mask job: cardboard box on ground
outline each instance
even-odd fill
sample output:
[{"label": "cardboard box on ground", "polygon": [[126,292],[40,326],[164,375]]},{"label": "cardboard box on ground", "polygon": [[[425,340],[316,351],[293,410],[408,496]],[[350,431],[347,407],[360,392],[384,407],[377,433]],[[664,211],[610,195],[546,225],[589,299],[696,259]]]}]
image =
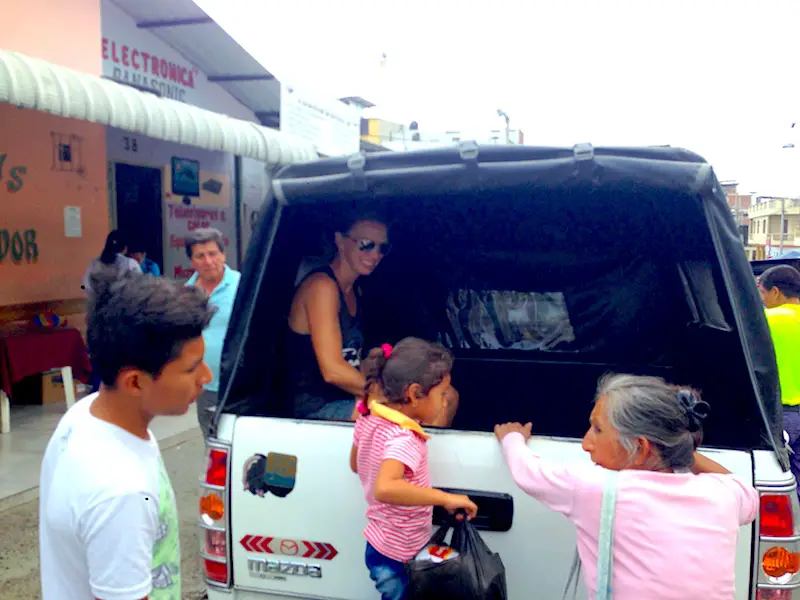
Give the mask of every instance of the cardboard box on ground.
[{"label": "cardboard box on ground", "polygon": [[[60,370],[54,370],[45,373],[31,376],[26,378],[12,386],[12,403],[20,405],[32,405],[65,402],[66,398],[62,376]],[[82,396],[78,392],[78,382],[73,381],[76,400]]]},{"label": "cardboard box on ground", "polygon": [[[42,404],[46,404],[58,402],[65,402],[66,398],[63,380],[60,369],[42,374]],[[77,383],[73,378],[73,389],[76,399],[79,397],[78,392]]]}]

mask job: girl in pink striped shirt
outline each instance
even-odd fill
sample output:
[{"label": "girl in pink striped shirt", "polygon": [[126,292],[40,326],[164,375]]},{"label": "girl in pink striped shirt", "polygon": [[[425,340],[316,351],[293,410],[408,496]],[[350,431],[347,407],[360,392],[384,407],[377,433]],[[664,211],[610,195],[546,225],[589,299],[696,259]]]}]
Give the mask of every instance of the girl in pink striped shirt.
[{"label": "girl in pink striped shirt", "polygon": [[445,426],[450,418],[448,404],[455,393],[451,385],[452,354],[443,347],[415,338],[406,338],[394,348],[388,345],[372,350],[361,366],[366,378],[366,400],[359,403],[360,416],[356,423],[350,461],[352,470],[359,475],[368,505],[367,514],[368,524],[364,532],[367,542],[365,559],[371,577],[384,600],[400,600],[404,597],[407,584],[405,564],[422,549],[432,534],[432,514],[434,506],[441,506],[450,511],[465,510],[468,518],[474,518],[478,507],[466,496],[450,494],[431,488],[428,468],[427,435],[420,425]]}]

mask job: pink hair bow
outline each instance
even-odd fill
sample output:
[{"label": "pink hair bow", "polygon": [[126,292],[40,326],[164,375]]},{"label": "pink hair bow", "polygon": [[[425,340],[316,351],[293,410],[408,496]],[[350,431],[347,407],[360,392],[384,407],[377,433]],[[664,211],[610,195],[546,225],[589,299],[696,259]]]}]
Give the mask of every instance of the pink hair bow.
[{"label": "pink hair bow", "polygon": [[392,354],[393,348],[390,344],[382,344],[381,349],[383,350],[384,356],[386,359],[390,358],[391,354]]}]

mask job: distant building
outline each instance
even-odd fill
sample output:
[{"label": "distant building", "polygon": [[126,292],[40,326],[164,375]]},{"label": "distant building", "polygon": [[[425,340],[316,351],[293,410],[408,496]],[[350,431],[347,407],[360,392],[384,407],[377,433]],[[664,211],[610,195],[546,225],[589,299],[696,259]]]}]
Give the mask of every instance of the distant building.
[{"label": "distant building", "polygon": [[738,189],[738,183],[734,181],[724,181],[720,183],[722,188],[726,195],[731,212],[740,234],[748,260],[760,260],[764,258],[763,248],[752,243],[752,230],[750,214],[751,204],[753,199],[752,194],[741,194]]},{"label": "distant building", "polygon": [[754,246],[761,248],[765,258],[777,258],[786,253],[800,248],[800,198],[794,198],[763,196],[758,196],[755,202],[751,207],[749,213],[751,224],[751,239]]},{"label": "distant building", "polygon": [[381,119],[372,118],[362,120],[362,141],[367,143],[371,148],[378,147],[386,150],[399,151],[439,148],[456,145],[463,141],[474,141],[482,145],[524,145],[524,133],[519,129],[473,130],[463,130],[433,131],[420,129],[416,122],[412,122],[407,126]]},{"label": "distant building", "polygon": [[372,118],[362,118],[361,123],[361,150],[365,152],[372,152],[394,150],[399,150],[396,148],[390,148],[386,145],[398,140],[403,140],[411,137],[410,131],[402,125],[382,119]]},{"label": "distant building", "polygon": [[752,200],[752,195],[739,193],[737,182],[729,181],[724,181],[720,183],[728,199],[728,203],[738,227],[750,225],[749,214],[750,207]]}]

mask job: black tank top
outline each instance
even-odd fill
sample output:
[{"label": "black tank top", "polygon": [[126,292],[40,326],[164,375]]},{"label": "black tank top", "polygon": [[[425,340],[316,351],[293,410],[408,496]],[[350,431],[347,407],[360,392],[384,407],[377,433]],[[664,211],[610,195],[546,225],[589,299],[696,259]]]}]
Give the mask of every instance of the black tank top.
[{"label": "black tank top", "polygon": [[[289,383],[288,387],[296,418],[304,418],[317,412],[330,402],[354,399],[354,395],[324,381],[314,351],[310,334],[299,334],[289,327],[288,344]],[[361,328],[360,309],[360,302],[354,317],[348,311],[345,296],[330,266],[326,266],[310,272],[303,281],[317,273],[324,273],[336,283],[339,290],[340,307],[339,312],[339,323],[342,339],[342,353],[344,360],[356,369],[360,366],[364,343],[364,336]]]}]

